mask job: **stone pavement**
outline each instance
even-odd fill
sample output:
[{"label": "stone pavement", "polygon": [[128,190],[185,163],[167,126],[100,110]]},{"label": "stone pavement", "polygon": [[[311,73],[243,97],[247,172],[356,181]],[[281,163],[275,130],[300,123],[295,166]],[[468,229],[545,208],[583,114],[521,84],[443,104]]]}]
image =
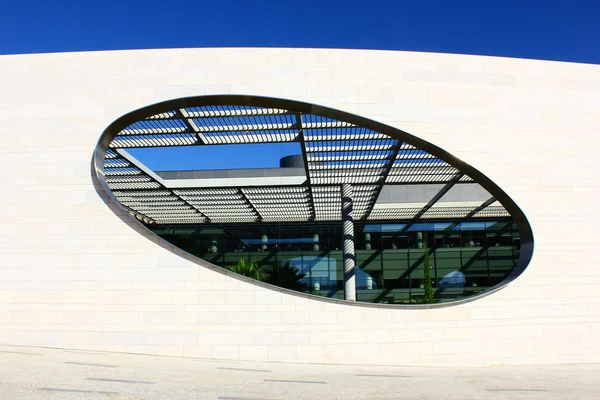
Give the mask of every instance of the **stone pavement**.
[{"label": "stone pavement", "polygon": [[477,368],[430,368],[382,366],[376,367],[223,361],[30,347],[0,346],[0,400],[75,399],[146,400],[153,399],[271,400],[280,399],[480,399],[543,400],[558,399],[600,399],[600,364],[574,365],[524,366]]}]

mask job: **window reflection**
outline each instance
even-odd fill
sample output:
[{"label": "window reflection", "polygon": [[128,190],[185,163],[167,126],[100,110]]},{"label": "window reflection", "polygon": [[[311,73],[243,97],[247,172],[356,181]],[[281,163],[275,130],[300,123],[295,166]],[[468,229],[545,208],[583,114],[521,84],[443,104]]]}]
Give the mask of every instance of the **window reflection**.
[{"label": "window reflection", "polygon": [[[397,304],[418,304],[422,299],[424,291],[423,271],[424,247],[428,247],[432,268],[431,274],[437,302],[447,302],[479,293],[500,283],[512,271],[519,256],[519,235],[517,227],[511,220],[458,223],[448,222],[420,223],[403,232],[405,224],[370,224],[356,225],[357,301]],[[234,265],[241,259],[255,261],[261,269],[278,269],[287,264],[296,268],[302,277],[300,281],[304,284],[303,292],[343,299],[343,269],[340,228],[335,224],[283,224],[246,224],[231,225],[224,229],[188,227],[169,228],[149,226],[159,235],[186,251],[220,266]]]}]

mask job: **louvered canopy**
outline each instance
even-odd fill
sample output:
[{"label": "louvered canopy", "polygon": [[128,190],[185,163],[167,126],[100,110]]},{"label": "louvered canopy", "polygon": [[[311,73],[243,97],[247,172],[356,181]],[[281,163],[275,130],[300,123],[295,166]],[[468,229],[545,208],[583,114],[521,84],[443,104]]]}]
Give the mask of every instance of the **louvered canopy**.
[{"label": "louvered canopy", "polygon": [[[354,219],[358,221],[372,221],[432,219],[498,218],[510,216],[503,206],[492,198],[483,201],[460,204],[440,202],[444,194],[455,184],[474,182],[471,178],[448,163],[423,150],[390,135],[351,123],[320,115],[284,109],[241,105],[203,105],[165,111],[130,124],[119,132],[110,144],[104,162],[104,172],[107,183],[117,200],[139,219],[147,223],[174,224],[280,222],[341,221],[340,185],[347,183],[353,186]],[[231,144],[299,142],[304,162],[304,175],[297,184],[274,183],[268,179],[245,185],[234,179],[230,185],[225,177],[218,187],[203,184],[201,180],[190,180],[190,186],[174,185],[151,171],[126,152],[131,148],[181,146],[213,146]],[[384,185],[440,185],[444,187],[434,196],[421,203],[377,203]]]}]

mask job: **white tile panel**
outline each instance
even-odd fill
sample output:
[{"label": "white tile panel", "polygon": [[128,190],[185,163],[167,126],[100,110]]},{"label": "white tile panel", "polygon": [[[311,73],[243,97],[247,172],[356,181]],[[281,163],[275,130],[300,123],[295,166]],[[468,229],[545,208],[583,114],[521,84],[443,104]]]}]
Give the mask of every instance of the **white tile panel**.
[{"label": "white tile panel", "polygon": [[[186,49],[0,56],[0,70],[12,72],[0,76],[0,253],[0,297],[6,318],[0,318],[0,342],[6,343],[215,358],[414,365],[481,365],[562,362],[600,362],[598,339],[600,291],[600,213],[599,140],[600,66],[567,63],[422,53],[316,49]],[[175,96],[232,93],[283,97],[333,107],[397,127],[437,145],[483,172],[509,194],[526,213],[533,227],[536,243],[534,258],[522,276],[501,291],[480,300],[456,307],[426,311],[371,308],[332,304],[271,290],[230,276],[182,254],[137,226],[95,186],[90,171],[91,154],[101,133],[115,119],[135,109]],[[272,322],[254,318],[274,306],[292,305],[297,311],[274,311]],[[198,304],[194,295],[179,297],[180,285],[198,290]],[[227,320],[229,314],[243,306],[243,318]],[[324,308],[338,315],[335,320],[323,321]],[[227,336],[227,332],[257,332],[251,336]],[[131,199],[146,196],[140,191],[127,193]],[[269,328],[293,328],[283,332],[269,332]],[[153,335],[161,325],[166,335]],[[59,160],[66,163],[61,170],[55,168]],[[453,175],[442,170],[440,177]]]}]

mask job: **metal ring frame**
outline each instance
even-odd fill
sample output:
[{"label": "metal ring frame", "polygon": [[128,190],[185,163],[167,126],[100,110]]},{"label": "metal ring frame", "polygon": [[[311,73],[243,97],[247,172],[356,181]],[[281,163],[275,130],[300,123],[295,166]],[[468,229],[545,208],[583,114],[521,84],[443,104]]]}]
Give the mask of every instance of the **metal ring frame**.
[{"label": "metal ring frame", "polygon": [[[135,122],[151,116],[175,109],[215,105],[224,106],[246,106],[285,109],[295,112],[319,115],[358,125],[403,141],[437,157],[471,177],[500,202],[510,214],[519,229],[520,237],[520,256],[514,268],[502,282],[480,293],[461,299],[442,303],[422,304],[390,304],[359,302],[353,302],[313,295],[279,287],[231,273],[201,258],[188,254],[187,258],[197,264],[211,269],[262,287],[301,297],[309,297],[313,300],[359,307],[405,309],[432,309],[448,307],[468,303],[485,297],[502,289],[522,274],[532,259],[534,246],[533,231],[524,213],[510,197],[495,183],[475,168],[439,147],[399,129],[362,117],[339,110],[313,104],[291,100],[257,96],[241,95],[208,95],[182,98],[161,102],[127,113],[110,124],[101,135],[92,158],[92,170],[95,171],[98,182],[114,203],[122,210],[127,211],[114,196],[106,181],[104,173],[104,159],[110,144],[120,131]],[[132,216],[132,220],[146,231],[155,234]]]}]

